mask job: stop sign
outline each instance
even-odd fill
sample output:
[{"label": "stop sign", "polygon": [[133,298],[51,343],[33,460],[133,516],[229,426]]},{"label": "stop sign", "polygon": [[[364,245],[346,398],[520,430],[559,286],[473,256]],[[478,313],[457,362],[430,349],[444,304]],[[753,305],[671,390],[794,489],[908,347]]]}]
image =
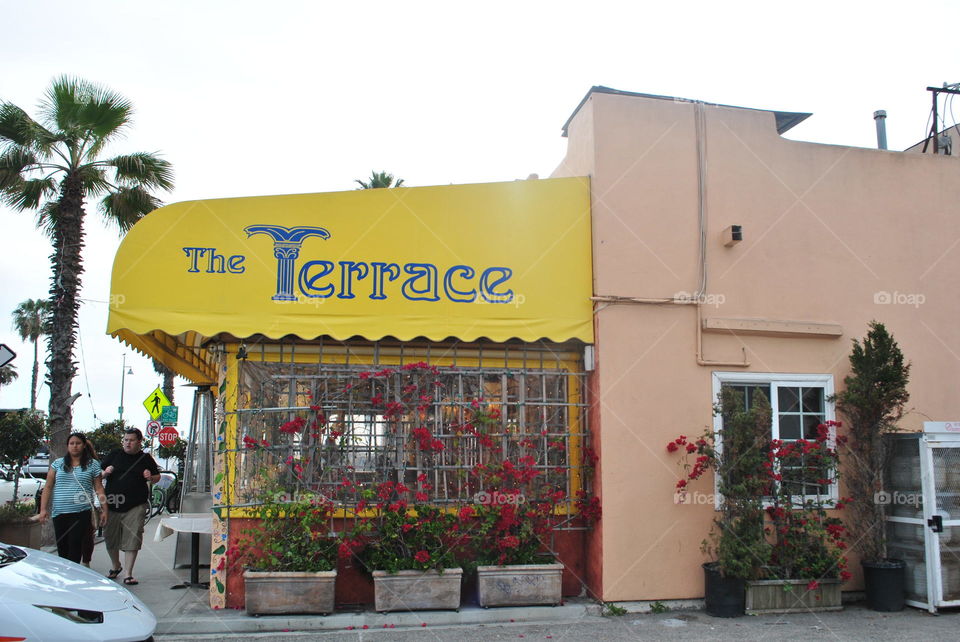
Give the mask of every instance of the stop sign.
[{"label": "stop sign", "polygon": [[178,431],[172,426],[165,426],[158,432],[158,439],[161,445],[166,446],[170,446],[175,443],[179,436]]}]

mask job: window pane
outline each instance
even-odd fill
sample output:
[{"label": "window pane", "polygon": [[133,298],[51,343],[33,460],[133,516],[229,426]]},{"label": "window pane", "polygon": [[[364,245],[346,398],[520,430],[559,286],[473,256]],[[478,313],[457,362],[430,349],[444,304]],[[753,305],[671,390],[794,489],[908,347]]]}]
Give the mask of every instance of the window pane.
[{"label": "window pane", "polygon": [[780,431],[779,438],[785,440],[795,440],[801,438],[800,419],[799,415],[787,415],[779,414],[779,427]]},{"label": "window pane", "polygon": [[778,387],[779,412],[799,412],[800,408],[799,397],[800,389],[795,387]]},{"label": "window pane", "polygon": [[823,388],[819,387],[814,388],[802,388],[803,411],[806,413],[823,413]]},{"label": "window pane", "polygon": [[817,426],[823,423],[823,415],[803,415],[803,421],[804,429],[803,438],[810,440],[816,439],[817,435]]}]

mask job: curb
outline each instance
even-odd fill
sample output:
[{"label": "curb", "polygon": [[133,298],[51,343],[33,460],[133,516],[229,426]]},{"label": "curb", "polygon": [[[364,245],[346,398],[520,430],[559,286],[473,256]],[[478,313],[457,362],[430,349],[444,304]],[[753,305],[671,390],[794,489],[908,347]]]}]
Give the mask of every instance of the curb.
[{"label": "curb", "polygon": [[364,630],[385,629],[407,629],[429,627],[522,622],[527,623],[559,623],[576,621],[600,615],[593,602],[573,600],[559,606],[504,607],[485,609],[475,606],[462,607],[459,611],[429,611],[381,613],[374,612],[338,613],[326,616],[309,615],[248,617],[243,611],[216,611],[205,617],[166,618],[158,621],[155,635],[189,635],[192,639],[199,635],[218,635],[243,633]]}]

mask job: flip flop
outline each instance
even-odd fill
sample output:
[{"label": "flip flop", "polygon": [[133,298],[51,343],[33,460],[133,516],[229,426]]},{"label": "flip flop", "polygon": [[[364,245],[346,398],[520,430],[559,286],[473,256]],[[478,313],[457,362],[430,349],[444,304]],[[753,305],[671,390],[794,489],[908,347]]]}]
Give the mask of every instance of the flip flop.
[{"label": "flip flop", "polygon": [[139,583],[134,577],[130,576],[128,576],[123,580],[123,584],[126,585],[138,585]]},{"label": "flip flop", "polygon": [[122,567],[117,569],[112,569],[108,572],[107,577],[110,579],[116,579],[122,571]]}]

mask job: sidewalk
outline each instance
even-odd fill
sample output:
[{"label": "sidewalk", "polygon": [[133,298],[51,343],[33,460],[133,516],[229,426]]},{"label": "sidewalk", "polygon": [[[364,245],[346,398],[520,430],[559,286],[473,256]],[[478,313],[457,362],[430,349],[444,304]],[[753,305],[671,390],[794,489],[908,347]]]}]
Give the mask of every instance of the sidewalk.
[{"label": "sidewalk", "polygon": [[[284,639],[306,639],[298,631],[335,640],[386,639],[414,639],[428,634],[431,639],[458,640],[468,636],[479,639],[555,638],[603,640],[639,639],[720,640],[775,639],[913,640],[918,639],[957,639],[960,628],[960,612],[944,611],[939,617],[911,607],[897,613],[876,613],[854,604],[839,612],[760,616],[729,619],[713,618],[698,610],[699,601],[665,602],[673,609],[663,614],[649,614],[649,603],[623,603],[630,613],[617,617],[603,617],[599,605],[588,599],[571,599],[561,606],[484,609],[468,605],[457,611],[423,611],[380,614],[373,611],[335,613],[328,616],[268,616],[256,618],[236,610],[212,610],[208,605],[206,589],[170,589],[189,576],[189,569],[172,569],[174,536],[157,543],[152,540],[160,520],[155,518],[148,524],[135,572],[140,585],[128,587],[150,608],[159,621],[156,634],[160,640],[219,639],[265,635],[275,642]],[[97,543],[92,564],[93,569],[105,573],[111,565],[102,542]],[[201,569],[200,581],[208,580],[208,571]]]}]

